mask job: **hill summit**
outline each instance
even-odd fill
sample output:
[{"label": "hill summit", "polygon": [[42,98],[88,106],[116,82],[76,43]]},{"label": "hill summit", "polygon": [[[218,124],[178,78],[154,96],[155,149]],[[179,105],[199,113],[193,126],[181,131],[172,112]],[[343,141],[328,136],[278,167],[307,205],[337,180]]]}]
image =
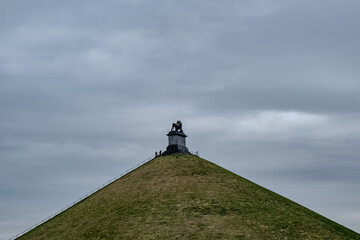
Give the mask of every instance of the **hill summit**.
[{"label": "hill summit", "polygon": [[241,177],[202,158],[188,154],[174,154],[166,156],[157,157],[126,175],[19,238],[20,239],[253,239],[360,239],[360,234],[338,224],[296,203]]}]

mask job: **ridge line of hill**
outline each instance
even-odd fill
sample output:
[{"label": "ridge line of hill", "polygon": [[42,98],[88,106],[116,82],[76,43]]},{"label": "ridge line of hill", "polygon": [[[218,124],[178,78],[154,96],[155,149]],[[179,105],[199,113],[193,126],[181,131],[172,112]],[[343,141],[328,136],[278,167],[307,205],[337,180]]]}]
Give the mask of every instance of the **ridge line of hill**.
[{"label": "ridge line of hill", "polygon": [[312,239],[351,240],[360,239],[360,234],[329,219],[301,205],[232,172],[216,164],[197,156],[184,154],[175,154],[154,158],[122,177],[108,185],[72,207],[20,237],[19,239],[35,240],[46,239],[58,240],[67,239],[101,240],[114,239],[136,239],[140,240],[159,239],[226,239],[233,240],[290,239],[295,240]]}]

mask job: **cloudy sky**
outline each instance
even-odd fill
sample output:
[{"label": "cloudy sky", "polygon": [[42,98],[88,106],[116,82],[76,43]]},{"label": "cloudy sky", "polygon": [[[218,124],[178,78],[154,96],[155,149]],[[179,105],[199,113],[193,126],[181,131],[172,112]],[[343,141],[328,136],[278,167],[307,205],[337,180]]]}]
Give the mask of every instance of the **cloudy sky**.
[{"label": "cloudy sky", "polygon": [[175,120],[182,120],[189,148],[209,160],[280,194],[360,233],[360,27],[360,2],[356,0],[287,1],[283,0],[227,0],[223,1],[119,0],[100,1],[92,0],[0,0],[0,239],[7,239],[47,217],[113,177],[151,156],[155,150],[166,149],[167,143],[166,134]]}]

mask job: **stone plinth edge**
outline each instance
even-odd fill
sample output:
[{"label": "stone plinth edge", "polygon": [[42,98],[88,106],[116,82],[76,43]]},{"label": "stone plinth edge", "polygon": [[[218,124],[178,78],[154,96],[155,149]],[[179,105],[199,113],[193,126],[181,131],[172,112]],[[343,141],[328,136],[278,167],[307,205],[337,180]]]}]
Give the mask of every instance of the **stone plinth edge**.
[{"label": "stone plinth edge", "polygon": [[180,136],[185,138],[188,136],[182,132],[175,131],[171,131],[166,135],[169,136],[176,136],[174,135]]}]

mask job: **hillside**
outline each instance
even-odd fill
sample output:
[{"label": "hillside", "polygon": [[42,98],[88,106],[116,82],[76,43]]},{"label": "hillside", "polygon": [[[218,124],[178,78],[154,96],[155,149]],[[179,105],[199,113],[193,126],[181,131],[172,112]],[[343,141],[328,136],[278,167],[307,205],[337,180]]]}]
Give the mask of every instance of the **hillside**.
[{"label": "hillside", "polygon": [[154,159],[99,191],[57,216],[26,234],[18,239],[253,239],[360,239],[360,235],[324,217],[210,162],[193,155],[171,155]]}]

